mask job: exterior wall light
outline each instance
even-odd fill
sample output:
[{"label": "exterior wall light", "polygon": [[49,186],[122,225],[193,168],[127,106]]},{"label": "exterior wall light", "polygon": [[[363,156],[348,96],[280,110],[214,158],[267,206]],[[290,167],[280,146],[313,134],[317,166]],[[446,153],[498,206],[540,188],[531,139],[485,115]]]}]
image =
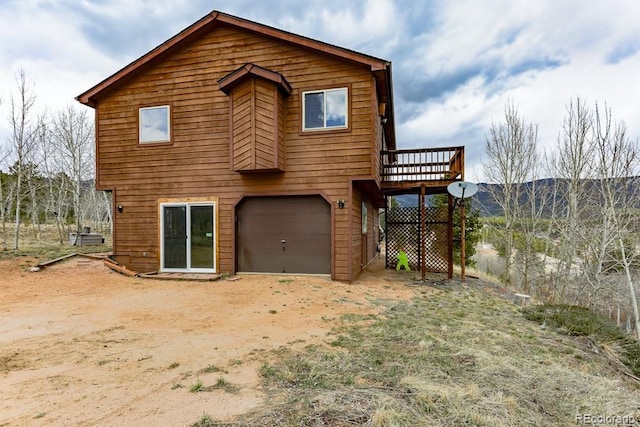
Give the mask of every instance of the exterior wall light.
[{"label": "exterior wall light", "polygon": [[343,209],[345,206],[345,201],[341,199],[342,200],[338,200],[337,202],[339,209]]},{"label": "exterior wall light", "polygon": [[123,206],[121,205],[117,205],[117,211],[118,213],[122,213],[123,211]]}]

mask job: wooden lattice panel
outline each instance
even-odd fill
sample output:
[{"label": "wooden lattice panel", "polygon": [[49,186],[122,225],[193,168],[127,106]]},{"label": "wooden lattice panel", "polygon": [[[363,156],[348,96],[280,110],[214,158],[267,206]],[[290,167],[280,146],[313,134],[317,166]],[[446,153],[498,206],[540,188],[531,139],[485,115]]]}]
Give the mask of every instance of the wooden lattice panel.
[{"label": "wooden lattice panel", "polygon": [[387,268],[396,268],[398,253],[402,250],[407,253],[410,268],[414,270],[419,269],[420,261],[419,242],[420,220],[420,211],[418,207],[395,207],[387,210],[386,219],[386,256]]},{"label": "wooden lattice panel", "polygon": [[427,207],[425,210],[426,227],[425,242],[425,256],[426,270],[433,272],[448,272],[448,252],[448,208]]},{"label": "wooden lattice panel", "polygon": [[[421,217],[421,209],[417,207],[395,207],[387,209],[386,220],[386,262],[387,268],[395,268],[398,260],[398,254],[402,249],[407,255],[411,270],[420,270],[420,264],[422,247],[420,243]],[[432,272],[448,272],[448,212],[446,208],[426,207],[424,211],[425,215],[425,258],[426,270]]]}]

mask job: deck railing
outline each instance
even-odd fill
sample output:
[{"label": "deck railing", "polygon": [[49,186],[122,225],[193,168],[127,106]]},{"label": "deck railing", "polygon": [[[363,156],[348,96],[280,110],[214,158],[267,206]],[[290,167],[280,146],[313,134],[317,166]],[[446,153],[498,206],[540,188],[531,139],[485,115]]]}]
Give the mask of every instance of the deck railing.
[{"label": "deck railing", "polygon": [[464,147],[448,147],[442,148],[405,149],[399,150],[381,150],[381,178],[383,182],[407,182],[430,181],[451,181],[464,178]]}]

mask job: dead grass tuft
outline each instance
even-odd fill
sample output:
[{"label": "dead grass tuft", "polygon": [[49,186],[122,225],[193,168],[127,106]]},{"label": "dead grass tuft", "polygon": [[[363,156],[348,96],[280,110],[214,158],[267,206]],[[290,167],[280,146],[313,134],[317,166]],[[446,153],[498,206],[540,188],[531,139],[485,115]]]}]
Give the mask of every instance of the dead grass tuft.
[{"label": "dead grass tuft", "polygon": [[346,315],[326,346],[308,346],[300,353],[281,348],[275,355],[275,361],[263,363],[260,372],[269,400],[264,407],[222,425],[371,426],[457,425],[510,426],[531,425],[562,426],[574,424],[576,414],[637,414],[637,385],[627,380],[610,366],[605,355],[591,347],[587,341],[559,335],[523,318],[521,309],[508,301],[496,298],[468,285],[446,290],[431,292],[413,300],[396,304],[374,319]]},{"label": "dead grass tuft", "polygon": [[66,227],[63,233],[63,241],[61,244],[58,232],[55,226],[51,224],[43,224],[38,229],[30,225],[22,224],[20,230],[19,250],[12,249],[13,245],[13,229],[11,225],[8,226],[7,241],[6,240],[7,248],[3,248],[4,236],[0,236],[0,259],[10,259],[20,257],[32,257],[39,261],[44,261],[58,258],[62,256],[74,253],[99,253],[111,251],[111,235],[104,232],[105,244],[93,246],[75,246],[70,244],[68,238],[71,227]]}]

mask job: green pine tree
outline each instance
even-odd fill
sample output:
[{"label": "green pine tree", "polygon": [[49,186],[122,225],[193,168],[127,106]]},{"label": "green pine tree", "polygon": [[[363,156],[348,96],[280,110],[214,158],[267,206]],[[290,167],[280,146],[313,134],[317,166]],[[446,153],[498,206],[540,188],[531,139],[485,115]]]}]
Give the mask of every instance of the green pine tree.
[{"label": "green pine tree", "polygon": [[[460,203],[465,203],[465,262],[466,266],[475,266],[475,262],[471,259],[475,252],[476,245],[480,239],[480,232],[481,226],[479,218],[479,209],[471,209],[471,199],[464,199],[464,202],[459,200],[453,214],[453,249],[454,263],[460,264],[461,234],[460,207]],[[432,205],[438,207],[448,207],[448,194],[438,194],[431,197],[431,201]]]}]

